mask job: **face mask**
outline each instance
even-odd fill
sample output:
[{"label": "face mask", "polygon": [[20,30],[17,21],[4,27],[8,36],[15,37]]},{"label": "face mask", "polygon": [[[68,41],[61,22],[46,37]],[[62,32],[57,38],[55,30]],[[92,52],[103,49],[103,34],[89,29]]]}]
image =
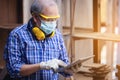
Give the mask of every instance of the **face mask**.
[{"label": "face mask", "polygon": [[41,20],[41,24],[40,29],[42,29],[47,35],[53,32],[54,30],[55,32],[56,25],[57,27],[56,21],[47,21],[49,22]]}]

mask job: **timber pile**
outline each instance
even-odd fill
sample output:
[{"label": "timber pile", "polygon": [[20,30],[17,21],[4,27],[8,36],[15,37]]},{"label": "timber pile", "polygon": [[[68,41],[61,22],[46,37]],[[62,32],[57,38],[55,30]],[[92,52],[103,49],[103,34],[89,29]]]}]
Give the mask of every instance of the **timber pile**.
[{"label": "timber pile", "polygon": [[87,71],[83,70],[82,70],[77,73],[82,73],[84,75],[88,77],[92,77],[93,79],[94,80],[107,80],[107,74],[112,71],[111,70],[110,66],[103,64],[98,64],[94,63],[94,64],[87,65],[83,65],[84,68],[88,68],[88,70]]}]

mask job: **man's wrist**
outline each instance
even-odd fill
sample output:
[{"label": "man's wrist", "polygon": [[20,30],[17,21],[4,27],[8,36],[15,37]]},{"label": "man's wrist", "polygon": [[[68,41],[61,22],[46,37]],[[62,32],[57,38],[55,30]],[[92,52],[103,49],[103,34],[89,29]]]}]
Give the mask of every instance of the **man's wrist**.
[{"label": "man's wrist", "polygon": [[40,69],[50,69],[50,65],[49,67],[48,64],[46,62],[42,62],[38,65],[40,65]]},{"label": "man's wrist", "polygon": [[43,69],[47,68],[45,66],[45,62],[40,62],[39,66],[41,70],[42,69]]}]

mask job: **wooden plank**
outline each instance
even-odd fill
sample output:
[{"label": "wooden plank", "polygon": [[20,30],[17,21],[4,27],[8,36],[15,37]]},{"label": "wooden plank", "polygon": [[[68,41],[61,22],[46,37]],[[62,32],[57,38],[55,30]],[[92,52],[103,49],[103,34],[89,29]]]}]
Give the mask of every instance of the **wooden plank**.
[{"label": "wooden plank", "polygon": [[3,24],[5,25],[0,25],[0,29],[5,30],[10,30],[14,29],[14,28],[19,26],[23,24]]},{"label": "wooden plank", "polygon": [[75,40],[71,35],[71,46],[70,44],[71,48],[71,61],[72,63],[75,59]]},{"label": "wooden plank", "polygon": [[[107,11],[108,12],[107,15],[107,26],[106,30],[108,30],[106,32],[115,34],[113,33],[115,33],[116,21],[116,17],[117,13],[116,15],[117,11],[116,9],[117,7],[117,0],[108,0]],[[110,65],[112,68],[113,70],[114,60],[114,50],[115,48],[113,42],[106,42],[106,53],[108,54],[105,54],[110,56],[106,56],[106,64]],[[113,79],[112,78],[112,73],[110,73],[109,76],[109,80]]]},{"label": "wooden plank", "polygon": [[95,63],[91,64],[84,64],[83,67],[90,68],[98,69],[105,66],[105,64],[102,64]]},{"label": "wooden plank", "polygon": [[74,38],[81,39],[90,39],[103,40],[110,41],[119,42],[120,40],[120,35],[111,33],[103,33],[97,32],[94,32],[90,33],[77,33],[73,35]]},{"label": "wooden plank", "polygon": [[[93,32],[93,29],[91,28],[82,28],[75,26],[75,33],[86,32]],[[63,33],[69,32],[70,34],[70,27],[64,26],[63,29]]]},{"label": "wooden plank", "polygon": [[71,39],[70,37],[71,42],[70,43],[71,49],[71,53],[72,59],[71,57],[71,62],[75,60],[75,41],[72,37],[72,36],[74,33],[74,28],[75,30],[74,24],[74,20],[75,10],[76,0],[70,0],[70,17],[71,15],[70,20],[70,27],[71,25],[70,33]]},{"label": "wooden plank", "polygon": [[[101,22],[100,18],[100,14],[101,12],[100,11],[101,7],[100,9],[101,4],[100,6],[100,0],[93,0],[93,26],[94,32],[100,32],[100,22],[101,24],[100,20]],[[96,63],[100,63],[100,57],[101,59],[100,55],[100,51],[99,48],[100,50],[99,41],[97,40],[93,40],[93,51],[95,56],[94,61]]]},{"label": "wooden plank", "polygon": [[[65,63],[61,61],[60,63],[62,63],[60,64],[65,66],[63,67],[58,69],[56,72],[60,72],[67,69],[67,70],[71,70],[72,68],[77,70],[79,70],[75,68],[79,68],[80,68],[83,62],[87,61],[88,60],[89,60],[95,56],[93,54],[92,56],[84,57],[72,62],[70,65],[66,66],[66,64]],[[77,66],[78,67],[76,67],[76,66]]]},{"label": "wooden plank", "polygon": [[70,32],[71,30],[71,35],[75,33],[74,32],[75,27],[74,26],[74,22],[75,12],[76,0],[70,0],[70,24],[71,28]]},{"label": "wooden plank", "polygon": [[[118,30],[118,34],[120,34],[120,0],[118,0],[118,28],[117,26]],[[118,43],[117,46],[118,46],[117,49],[117,55],[116,60],[117,58],[116,63],[119,64],[120,64],[120,52],[119,54],[120,50],[120,43]]]}]

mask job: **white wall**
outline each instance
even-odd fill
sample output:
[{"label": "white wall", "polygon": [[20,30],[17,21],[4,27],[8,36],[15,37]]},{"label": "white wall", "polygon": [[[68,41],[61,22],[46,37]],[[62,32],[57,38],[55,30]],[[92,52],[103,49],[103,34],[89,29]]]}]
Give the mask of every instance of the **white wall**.
[{"label": "white wall", "polygon": [[34,0],[23,0],[23,23],[27,23],[31,16],[30,11],[30,7],[32,3]]},{"label": "white wall", "polygon": [[[93,1],[92,0],[88,1],[90,0],[76,0],[75,13],[74,25],[78,27],[85,28],[92,28],[93,24],[93,8],[92,10],[93,6],[92,8],[93,3],[92,5]],[[63,12],[63,16],[62,14],[63,18],[63,25],[68,26],[70,26],[70,0],[63,0],[62,3],[63,1],[62,5],[63,4],[62,8]]]}]

